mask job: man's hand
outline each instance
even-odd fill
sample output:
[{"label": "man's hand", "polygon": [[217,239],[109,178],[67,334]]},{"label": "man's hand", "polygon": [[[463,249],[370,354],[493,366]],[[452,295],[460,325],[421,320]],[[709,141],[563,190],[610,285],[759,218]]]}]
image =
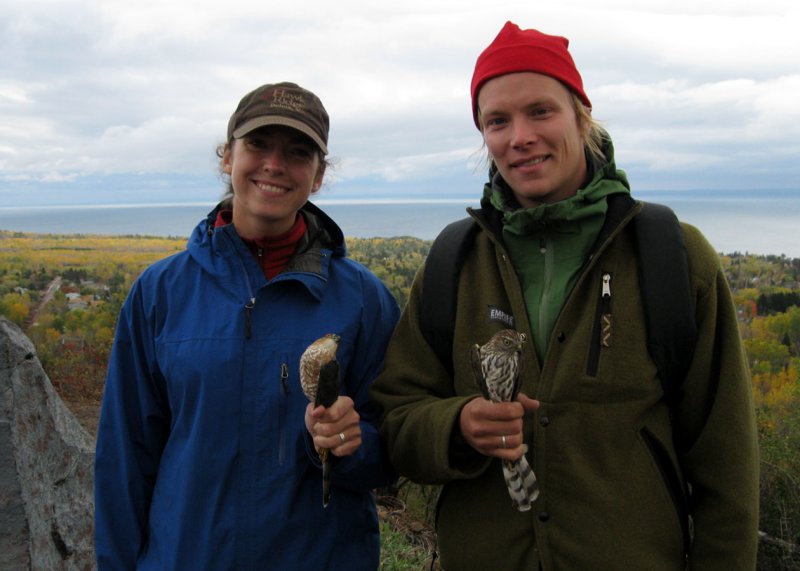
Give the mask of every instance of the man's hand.
[{"label": "man's hand", "polygon": [[468,402],[461,411],[459,419],[459,426],[462,434],[467,443],[482,454],[506,460],[516,460],[524,454],[525,450],[522,431],[524,414],[537,410],[540,402],[520,393],[514,402],[493,403],[486,399],[479,397]]}]

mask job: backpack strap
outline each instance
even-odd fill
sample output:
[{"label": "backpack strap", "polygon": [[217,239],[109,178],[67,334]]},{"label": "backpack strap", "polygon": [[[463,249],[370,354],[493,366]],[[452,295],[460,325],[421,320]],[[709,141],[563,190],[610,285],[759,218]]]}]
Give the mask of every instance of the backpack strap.
[{"label": "backpack strap", "polygon": [[671,209],[663,205],[645,202],[642,209],[634,219],[640,285],[645,311],[648,350],[657,368],[662,384],[666,401],[672,411],[682,398],[681,387],[693,358],[697,337],[694,302],[691,291],[687,254],[677,217]]},{"label": "backpack strap", "polygon": [[445,368],[452,374],[453,370],[452,359],[452,347],[460,270],[478,228],[471,216],[448,224],[440,233],[434,241],[426,258],[423,280],[422,299],[420,313],[420,327],[423,334]]},{"label": "backpack strap", "polygon": [[[681,445],[678,425],[674,421],[675,411],[683,396],[682,386],[693,358],[697,337],[697,328],[695,318],[695,306],[691,288],[687,253],[678,220],[673,211],[664,205],[644,202],[641,210],[633,220],[638,261],[640,289],[643,299],[647,333],[648,352],[656,365],[663,389],[665,401],[672,419],[673,436],[676,446]],[[690,488],[686,485],[679,504],[684,515],[683,531],[684,552],[687,559],[691,543]]]}]

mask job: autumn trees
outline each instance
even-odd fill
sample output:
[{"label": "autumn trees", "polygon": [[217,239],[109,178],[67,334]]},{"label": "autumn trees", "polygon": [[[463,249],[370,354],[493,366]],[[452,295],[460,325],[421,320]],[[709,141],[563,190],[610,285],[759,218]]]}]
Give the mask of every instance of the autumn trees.
[{"label": "autumn trees", "polygon": [[[185,238],[32,235],[0,231],[0,314],[24,328],[35,345],[45,369],[61,394],[69,400],[100,401],[117,314],[134,279],[148,264],[185,248]],[[735,254],[722,257],[723,267],[732,288],[751,373],[757,413],[762,461],[762,531],[789,544],[800,544],[800,258]],[[390,289],[402,307],[406,303],[413,278],[426,257],[431,241],[404,238],[348,239],[348,255],[370,268]],[[790,568],[797,560],[778,547],[767,555],[770,568]]]}]

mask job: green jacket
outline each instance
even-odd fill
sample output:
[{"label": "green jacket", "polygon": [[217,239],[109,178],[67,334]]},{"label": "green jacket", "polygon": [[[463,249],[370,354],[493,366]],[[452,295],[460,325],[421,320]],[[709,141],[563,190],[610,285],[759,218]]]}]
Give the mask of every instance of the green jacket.
[{"label": "green jacket", "polygon": [[[680,511],[690,501],[693,530],[689,561],[692,570],[755,569],[758,514],[758,453],[750,381],[731,296],[717,254],[696,228],[682,224],[696,305],[699,342],[673,424],[654,365],[648,354],[632,232],[627,226],[640,207],[626,194],[611,200],[598,241],[554,325],[541,367],[531,344],[524,346],[522,392],[541,401],[541,408],[524,421],[529,459],[542,488],[531,512],[517,512],[510,503],[498,461],[460,447],[454,438],[460,409],[478,393],[469,362],[469,348],[506,326],[511,315],[518,329],[531,337],[524,295],[502,240],[500,213],[484,208],[479,231],[461,272],[453,350],[454,377],[450,377],[419,331],[419,312],[423,268],[413,284],[410,299],[389,346],[384,372],[372,386],[372,397],[384,409],[381,431],[397,471],[417,482],[443,484],[437,512],[438,550],[444,570],[677,570],[685,568],[684,541],[690,530]],[[612,337],[609,347],[599,347],[596,325],[604,274],[611,274]]]}]

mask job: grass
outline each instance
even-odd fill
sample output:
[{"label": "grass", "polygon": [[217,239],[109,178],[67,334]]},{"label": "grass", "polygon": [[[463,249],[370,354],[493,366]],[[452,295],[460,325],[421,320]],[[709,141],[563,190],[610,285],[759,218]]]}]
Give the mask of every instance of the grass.
[{"label": "grass", "polygon": [[381,543],[381,557],[379,569],[383,571],[405,571],[428,570],[430,563],[430,554],[421,546],[413,544],[403,532],[395,529],[386,521],[380,521]]}]

